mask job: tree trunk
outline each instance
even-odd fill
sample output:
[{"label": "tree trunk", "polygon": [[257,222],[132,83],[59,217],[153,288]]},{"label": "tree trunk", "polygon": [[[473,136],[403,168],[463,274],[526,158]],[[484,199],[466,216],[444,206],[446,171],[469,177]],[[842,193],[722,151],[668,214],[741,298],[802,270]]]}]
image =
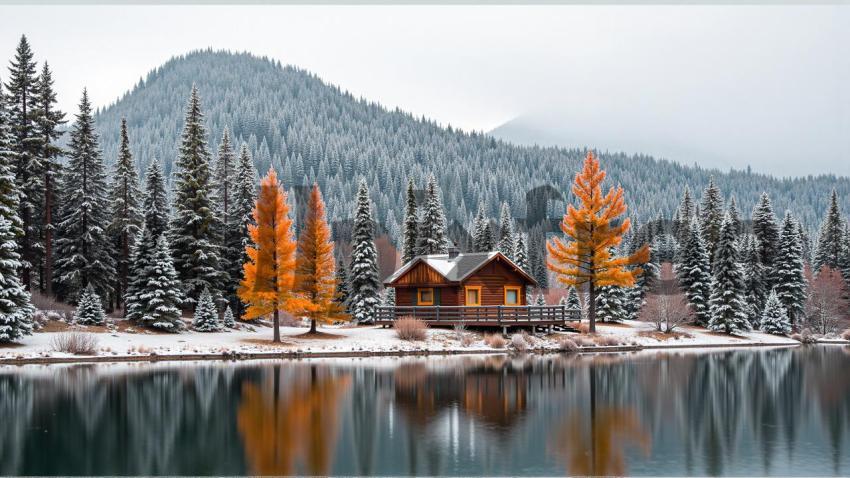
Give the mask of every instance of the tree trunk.
[{"label": "tree trunk", "polygon": [[311,319],[310,333],[316,333],[317,321],[316,319]]},{"label": "tree trunk", "polygon": [[53,264],[52,249],[53,242],[52,225],[52,213],[53,203],[52,199],[53,191],[53,186],[49,172],[45,178],[45,219],[44,223],[45,229],[45,246],[44,269],[44,282],[45,296],[52,297]]},{"label": "tree trunk", "polygon": [[273,342],[277,343],[281,343],[280,332],[280,319],[279,315],[280,313],[278,309],[276,308],[273,314]]},{"label": "tree trunk", "polygon": [[594,285],[592,281],[589,284],[589,293],[588,297],[589,302],[588,307],[589,329],[589,333],[595,333],[596,309],[596,290]]}]

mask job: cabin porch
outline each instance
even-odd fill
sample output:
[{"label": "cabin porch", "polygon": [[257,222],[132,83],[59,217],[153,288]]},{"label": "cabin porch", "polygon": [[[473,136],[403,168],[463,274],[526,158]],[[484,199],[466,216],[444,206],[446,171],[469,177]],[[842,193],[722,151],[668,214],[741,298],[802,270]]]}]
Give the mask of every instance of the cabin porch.
[{"label": "cabin porch", "polygon": [[577,324],[581,318],[579,309],[571,309],[563,305],[531,305],[511,306],[507,305],[485,306],[378,306],[375,325],[392,326],[394,321],[401,318],[408,317],[419,319],[425,322],[430,326],[452,326],[460,324],[472,327],[499,327],[506,331],[510,327],[534,327],[538,326],[566,328],[571,324]]}]

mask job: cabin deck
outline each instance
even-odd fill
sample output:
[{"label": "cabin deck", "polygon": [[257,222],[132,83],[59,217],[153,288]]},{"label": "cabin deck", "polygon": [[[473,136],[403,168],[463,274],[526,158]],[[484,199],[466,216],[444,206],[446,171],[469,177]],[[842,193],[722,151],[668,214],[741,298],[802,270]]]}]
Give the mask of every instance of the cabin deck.
[{"label": "cabin deck", "polygon": [[580,322],[580,311],[576,309],[570,309],[563,305],[531,305],[527,306],[378,306],[376,320],[377,325],[392,325],[395,320],[406,317],[416,318],[424,321],[430,325],[440,325],[451,326],[459,324],[477,327],[498,327],[505,328],[515,326],[566,326],[571,322]]}]

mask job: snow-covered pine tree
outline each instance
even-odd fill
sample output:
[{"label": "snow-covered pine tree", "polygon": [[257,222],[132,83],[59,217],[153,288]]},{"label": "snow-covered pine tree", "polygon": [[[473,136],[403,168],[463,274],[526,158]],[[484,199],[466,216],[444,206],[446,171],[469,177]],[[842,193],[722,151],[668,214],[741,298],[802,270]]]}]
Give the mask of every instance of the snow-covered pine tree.
[{"label": "snow-covered pine tree", "polygon": [[840,260],[840,267],[841,273],[849,289],[850,287],[850,225],[846,225],[842,245],[842,252]]},{"label": "snow-covered pine tree", "polygon": [[62,183],[63,199],[57,231],[55,271],[56,289],[62,299],[75,302],[85,286],[92,285],[98,296],[107,296],[115,281],[115,265],[106,228],[109,223],[109,202],[104,167],[87,92],[84,90],[75,123],[70,134],[70,156]]},{"label": "snow-covered pine tree", "polygon": [[209,289],[205,288],[201,293],[198,299],[193,318],[193,329],[202,332],[217,332],[222,330],[222,324],[220,320],[218,311]]},{"label": "snow-covered pine tree", "polygon": [[197,88],[193,85],[186,113],[181,145],[176,164],[174,187],[173,215],[169,234],[174,257],[174,264],[179,276],[186,299],[185,305],[190,306],[195,304],[204,289],[209,289],[212,294],[218,296],[222,290],[228,273],[221,269],[219,228],[218,221],[213,212],[213,200],[214,192],[210,183],[210,154],[207,146],[206,131]]},{"label": "snow-covered pine tree", "polygon": [[418,250],[419,255],[442,254],[447,253],[448,243],[446,236],[446,221],[443,208],[440,189],[437,185],[435,176],[431,174],[428,179],[426,190],[426,195],[419,223]]},{"label": "snow-covered pine tree", "polygon": [[489,220],[490,219],[485,219],[481,224],[478,252],[490,252],[495,250],[496,248],[495,234]]},{"label": "snow-covered pine tree", "polygon": [[384,291],[382,295],[382,304],[385,306],[395,306],[396,300],[395,288],[391,287],[387,287]]},{"label": "snow-covered pine tree", "polygon": [[127,304],[127,318],[143,326],[171,332],[177,332],[183,330],[185,326],[181,318],[181,307],[183,298],[170,249],[165,234],[155,237],[151,231],[144,227],[142,233],[138,234],[132,257],[132,265],[126,300]]},{"label": "snow-covered pine tree", "polygon": [[[33,316],[35,309],[30,300],[30,294],[23,286],[19,279],[20,265],[20,259],[10,221],[5,216],[6,195],[10,194],[7,185],[14,186],[14,179],[8,165],[2,157],[3,147],[0,143],[0,192],[0,196],[5,200],[1,201],[5,214],[0,216],[0,343],[14,342],[31,333],[33,326]],[[11,214],[17,213],[12,209]]]},{"label": "snow-covered pine tree", "polygon": [[513,220],[511,216],[510,209],[507,203],[503,203],[501,207],[500,216],[498,250],[509,259],[514,260],[515,245],[514,240],[514,233]]},{"label": "snow-covered pine tree", "polygon": [[150,232],[155,241],[159,236],[167,232],[168,226],[168,215],[169,209],[168,200],[163,173],[159,162],[155,157],[148,166],[145,176],[145,182],[142,211],[144,216],[143,221],[144,225]]},{"label": "snow-covered pine tree", "polygon": [[513,259],[517,266],[527,273],[529,273],[529,266],[527,249],[525,241],[525,235],[521,232],[516,234],[516,238]]},{"label": "snow-covered pine tree", "polygon": [[777,246],[779,239],[780,232],[776,217],[772,209],[771,201],[766,193],[762,193],[758,203],[755,207],[752,213],[752,227],[754,235],[758,239],[759,253],[762,263],[766,267],[765,276],[765,283],[767,290],[772,289],[775,284],[775,273],[774,264],[777,253]]},{"label": "snow-covered pine tree", "polygon": [[722,195],[719,189],[716,185],[712,176],[703,194],[700,207],[701,215],[700,224],[704,242],[712,266],[714,260],[716,248],[719,241],[721,224],[724,216],[724,207]]},{"label": "snow-covered pine tree", "polygon": [[813,260],[813,252],[812,248],[811,239],[808,233],[804,229],[800,221],[797,221],[798,227],[798,235],[801,239],[802,251],[802,255],[804,263],[811,264]]},{"label": "snow-covered pine tree", "polygon": [[727,213],[723,220],[714,263],[713,277],[711,298],[709,302],[711,315],[708,325],[709,329],[730,334],[751,330],[751,324],[746,313],[746,305],[743,298],[744,282],[743,272],[738,261],[737,240],[733,224]]},{"label": "snow-covered pine tree", "polygon": [[226,125],[222,133],[210,183],[213,191],[215,206],[215,211],[220,229],[218,233],[222,253],[220,258],[222,267],[228,274],[225,286],[230,289],[225,294],[235,298],[235,287],[236,281],[229,277],[229,273],[232,269],[229,264],[229,258],[225,253],[231,241],[229,236],[232,231],[230,221],[232,217],[231,210],[233,206],[233,195],[236,185],[236,174],[237,158],[231,140],[229,129]]},{"label": "snow-covered pine tree", "polygon": [[73,316],[73,323],[83,325],[91,325],[95,326],[104,325],[106,321],[106,317],[99,294],[97,293],[92,284],[88,284],[79,296],[78,305]]},{"label": "snow-covered pine tree", "polygon": [[120,129],[120,138],[119,153],[112,178],[111,197],[111,219],[107,230],[112,246],[114,261],[116,265],[117,279],[115,286],[116,305],[120,305],[126,292],[129,272],[129,260],[134,241],[140,231],[143,218],[140,201],[140,194],[138,184],[138,176],[130,147],[127,131],[126,119],[122,118]]},{"label": "snow-covered pine tree", "polygon": [[733,229],[735,232],[736,236],[741,234],[743,229],[743,225],[739,209],[738,209],[736,201],[734,194],[730,199],[728,208],[727,212],[733,225]]},{"label": "snow-covered pine tree", "polygon": [[776,281],[775,292],[786,311],[792,327],[796,328],[801,324],[804,316],[804,309],[807,296],[807,283],[804,272],[804,263],[802,255],[802,243],[799,233],[799,227],[797,222],[793,217],[790,212],[786,212],[782,226],[775,266]]},{"label": "snow-covered pine tree", "polygon": [[744,279],[745,283],[744,296],[747,307],[747,314],[750,319],[753,326],[758,328],[764,305],[768,294],[766,286],[766,269],[761,262],[759,252],[758,240],[755,236],[747,234],[741,241],[741,260],[744,270]]},{"label": "snow-covered pine tree", "polygon": [[774,290],[772,290],[768,296],[765,305],[764,310],[760,318],[760,328],[762,332],[778,335],[786,335],[790,333],[792,328],[788,314]]},{"label": "snow-covered pine tree", "polygon": [[236,324],[234,315],[231,306],[227,305],[224,312],[223,317],[223,327],[229,329],[235,328]]},{"label": "snow-covered pine tree", "polygon": [[23,234],[22,223],[18,214],[20,193],[15,181],[14,170],[17,164],[15,146],[16,141],[11,123],[12,119],[5,105],[5,98],[0,93],[0,217],[5,218],[9,223],[9,227],[14,240]]},{"label": "snow-covered pine tree", "polygon": [[[229,273],[231,280],[238,284],[243,280],[243,264],[247,261],[246,248],[251,242],[248,230],[249,225],[254,223],[253,210],[256,202],[257,190],[257,173],[246,144],[242,143],[239,158],[236,168],[236,180],[234,186],[229,225],[232,229],[229,235],[229,242],[225,251],[230,269]],[[242,316],[243,303],[237,298],[230,301],[237,316]]]},{"label": "snow-covered pine tree", "polygon": [[472,252],[484,252],[482,248],[482,239],[487,221],[484,204],[480,202],[477,213],[473,221],[471,228],[471,232]]},{"label": "snow-covered pine tree", "polygon": [[819,271],[824,265],[833,268],[838,268],[840,259],[843,238],[844,226],[839,207],[837,193],[833,189],[830,199],[830,204],[826,216],[821,225],[818,236],[817,248],[814,256],[813,267],[815,271]]},{"label": "snow-covered pine tree", "polygon": [[537,232],[531,232],[529,242],[529,273],[538,283],[538,287],[544,289],[548,288],[548,273],[545,240],[543,233]]},{"label": "snow-covered pine tree", "polygon": [[695,208],[689,187],[686,186],[682,199],[677,209],[673,223],[673,233],[679,244],[684,244],[687,240],[689,233],[689,223],[695,212]]},{"label": "snow-covered pine tree", "polygon": [[544,293],[541,292],[536,295],[534,302],[534,305],[541,306],[546,305],[546,298]]},{"label": "snow-covered pine tree", "polygon": [[570,286],[567,294],[565,297],[565,305],[569,309],[581,310],[581,304],[578,292],[574,286]]},{"label": "snow-covered pine tree", "polygon": [[40,138],[36,136],[36,98],[37,70],[34,55],[26,37],[22,35],[9,68],[7,105],[12,120],[11,125],[15,140],[12,145],[16,161],[13,170],[20,195],[17,214],[21,221],[22,234],[17,237],[21,259],[21,271],[24,288],[30,289],[32,272],[40,261],[37,243],[40,233],[41,223],[38,219],[41,213],[43,192],[42,175],[43,167],[39,153]]},{"label": "snow-covered pine tree", "polygon": [[404,221],[403,228],[402,257],[402,264],[406,264],[416,256],[418,239],[418,208],[415,193],[413,179],[408,179],[406,194],[406,200]]},{"label": "snow-covered pine tree", "polygon": [[43,239],[42,278],[41,282],[44,286],[44,294],[49,297],[53,296],[54,229],[58,210],[57,205],[57,181],[61,173],[62,165],[60,157],[64,151],[56,144],[63,135],[65,130],[59,128],[66,123],[64,114],[56,108],[57,99],[53,84],[52,74],[47,63],[44,62],[41,73],[35,86],[35,136],[40,139],[38,152],[43,170],[42,175],[43,190],[42,209],[42,229]]},{"label": "snow-covered pine tree", "polygon": [[347,313],[350,313],[349,306],[349,302],[350,294],[348,269],[343,260],[340,259],[337,264],[335,275],[336,273],[335,282],[336,288],[335,299],[336,303]]},{"label": "snow-covered pine tree", "polygon": [[681,261],[676,268],[676,273],[689,304],[694,313],[698,325],[706,326],[710,318],[709,300],[711,293],[711,280],[710,265],[708,255],[698,221],[695,219],[689,222],[687,239],[682,248]]},{"label": "snow-covered pine tree", "polygon": [[596,300],[596,305],[597,319],[603,322],[621,322],[626,319],[628,314],[625,305],[625,300],[626,296],[624,287],[614,286],[603,286],[598,289]]},{"label": "snow-covered pine tree", "polygon": [[350,270],[350,294],[349,305],[353,320],[359,323],[370,323],[374,321],[375,315],[375,308],[380,302],[380,282],[378,277],[377,256],[374,240],[374,225],[368,188],[364,179],[359,184],[353,229],[353,239]]}]

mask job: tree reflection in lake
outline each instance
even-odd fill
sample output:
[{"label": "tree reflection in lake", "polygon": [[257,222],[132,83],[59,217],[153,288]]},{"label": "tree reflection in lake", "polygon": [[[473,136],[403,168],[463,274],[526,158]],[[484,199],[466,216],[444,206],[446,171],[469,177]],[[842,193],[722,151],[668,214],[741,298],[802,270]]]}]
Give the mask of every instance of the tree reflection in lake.
[{"label": "tree reflection in lake", "polygon": [[850,441],[846,435],[850,411],[850,357],[842,347],[697,352],[668,352],[587,356],[412,358],[274,362],[0,368],[0,474],[220,475],[249,474],[443,475],[590,474],[679,475],[750,474],[840,474],[850,472]]}]

